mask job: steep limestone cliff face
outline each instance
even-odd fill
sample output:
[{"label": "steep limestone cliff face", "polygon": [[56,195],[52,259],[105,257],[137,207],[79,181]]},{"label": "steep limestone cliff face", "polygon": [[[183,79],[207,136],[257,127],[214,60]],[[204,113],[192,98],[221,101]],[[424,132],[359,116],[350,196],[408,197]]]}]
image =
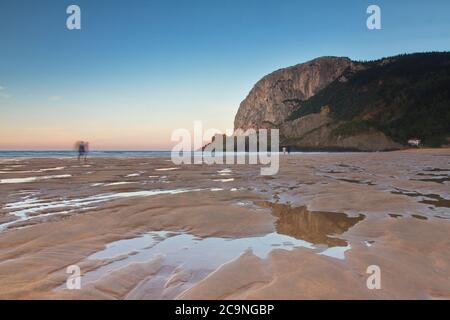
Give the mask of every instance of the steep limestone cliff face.
[{"label": "steep limestone cliff face", "polygon": [[256,129],[277,127],[285,121],[296,107],[296,101],[305,100],[311,97],[340,76],[343,72],[349,68],[356,68],[360,65],[347,58],[335,57],[323,57],[301,64],[276,71],[262,78],[253,88],[245,100],[241,103],[234,122],[235,130],[240,129],[246,130],[250,128]]}]

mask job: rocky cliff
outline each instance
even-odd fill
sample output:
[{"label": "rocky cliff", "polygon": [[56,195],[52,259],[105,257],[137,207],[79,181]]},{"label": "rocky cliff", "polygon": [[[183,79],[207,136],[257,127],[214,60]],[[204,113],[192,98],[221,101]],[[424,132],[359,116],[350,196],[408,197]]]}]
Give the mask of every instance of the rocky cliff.
[{"label": "rocky cliff", "polygon": [[325,149],[375,151],[400,149],[405,146],[409,138],[418,137],[428,146],[438,146],[444,143],[450,134],[450,52],[404,55],[368,62],[356,62],[347,58],[333,57],[323,57],[269,74],[260,80],[241,104],[235,119],[235,129],[246,129],[276,128],[280,129],[281,143],[299,149]]},{"label": "rocky cliff", "polygon": [[333,81],[349,68],[355,67],[355,63],[348,58],[330,57],[323,57],[301,64],[287,68],[278,70],[262,78],[252,89],[245,100],[241,103],[235,119],[234,125],[236,129],[240,128],[245,130],[251,128],[255,129],[276,127],[285,121],[295,108],[297,101],[308,99]]}]

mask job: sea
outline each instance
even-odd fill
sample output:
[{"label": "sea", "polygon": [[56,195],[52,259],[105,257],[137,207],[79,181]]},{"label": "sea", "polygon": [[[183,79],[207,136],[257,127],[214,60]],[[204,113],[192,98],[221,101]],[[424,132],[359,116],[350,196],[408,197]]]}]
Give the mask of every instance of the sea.
[{"label": "sea", "polygon": [[[26,158],[58,158],[77,157],[78,155],[77,151],[68,150],[58,151],[0,151],[0,158],[19,158],[21,157]],[[88,157],[153,157],[171,157],[171,151],[164,150],[162,151],[119,151],[89,151]],[[307,154],[311,155],[316,154],[328,154],[333,152],[300,152],[297,151],[289,153],[292,155]],[[231,154],[238,155],[249,155],[249,153],[241,152],[224,152],[221,154],[227,155]],[[201,155],[201,152],[193,152],[193,155]],[[259,154],[257,153],[250,153],[251,154]]]},{"label": "sea", "polygon": [[[0,157],[6,158],[25,157],[33,158],[62,157],[75,157],[78,155],[76,151],[66,150],[68,151],[0,151]],[[172,151],[90,151],[88,154],[89,157],[170,157]]]}]

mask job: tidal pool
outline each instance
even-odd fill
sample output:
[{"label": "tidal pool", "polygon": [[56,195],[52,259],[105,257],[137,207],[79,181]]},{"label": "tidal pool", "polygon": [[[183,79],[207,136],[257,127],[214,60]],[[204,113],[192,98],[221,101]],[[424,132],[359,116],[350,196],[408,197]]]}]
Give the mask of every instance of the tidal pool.
[{"label": "tidal pool", "polygon": [[[290,251],[300,247],[334,259],[344,260],[346,252],[351,249],[351,245],[346,240],[335,237],[346,231],[364,218],[364,214],[357,217],[349,217],[343,213],[317,212],[309,212],[305,207],[293,208],[287,205],[264,203],[272,209],[272,214],[278,218],[275,232],[251,237],[234,238],[216,237],[208,237],[202,238],[186,232],[154,231],[142,234],[133,238],[120,240],[107,244],[105,248],[87,257],[88,260],[96,260],[104,262],[100,267],[84,274],[82,279],[83,283],[93,282],[133,263],[143,263],[163,258],[162,266],[157,274],[140,283],[140,289],[133,292],[128,298],[172,298],[188,289],[223,265],[238,258],[246,252],[250,252],[262,259],[266,259],[272,250],[286,250]],[[184,282],[177,287],[168,289],[170,279],[181,270],[185,270],[191,277],[189,281]],[[167,295],[166,289],[171,292]]]}]

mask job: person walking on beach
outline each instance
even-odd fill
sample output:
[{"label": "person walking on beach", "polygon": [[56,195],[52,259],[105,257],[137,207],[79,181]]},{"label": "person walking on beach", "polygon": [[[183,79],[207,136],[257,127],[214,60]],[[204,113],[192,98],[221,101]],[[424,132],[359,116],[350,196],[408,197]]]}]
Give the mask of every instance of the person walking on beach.
[{"label": "person walking on beach", "polygon": [[89,142],[85,142],[84,145],[84,161],[87,162],[87,157],[89,150]]},{"label": "person walking on beach", "polygon": [[84,158],[84,162],[88,161],[87,160],[87,156],[89,143],[81,141],[77,143],[78,155],[78,161],[79,161],[83,158]]}]

